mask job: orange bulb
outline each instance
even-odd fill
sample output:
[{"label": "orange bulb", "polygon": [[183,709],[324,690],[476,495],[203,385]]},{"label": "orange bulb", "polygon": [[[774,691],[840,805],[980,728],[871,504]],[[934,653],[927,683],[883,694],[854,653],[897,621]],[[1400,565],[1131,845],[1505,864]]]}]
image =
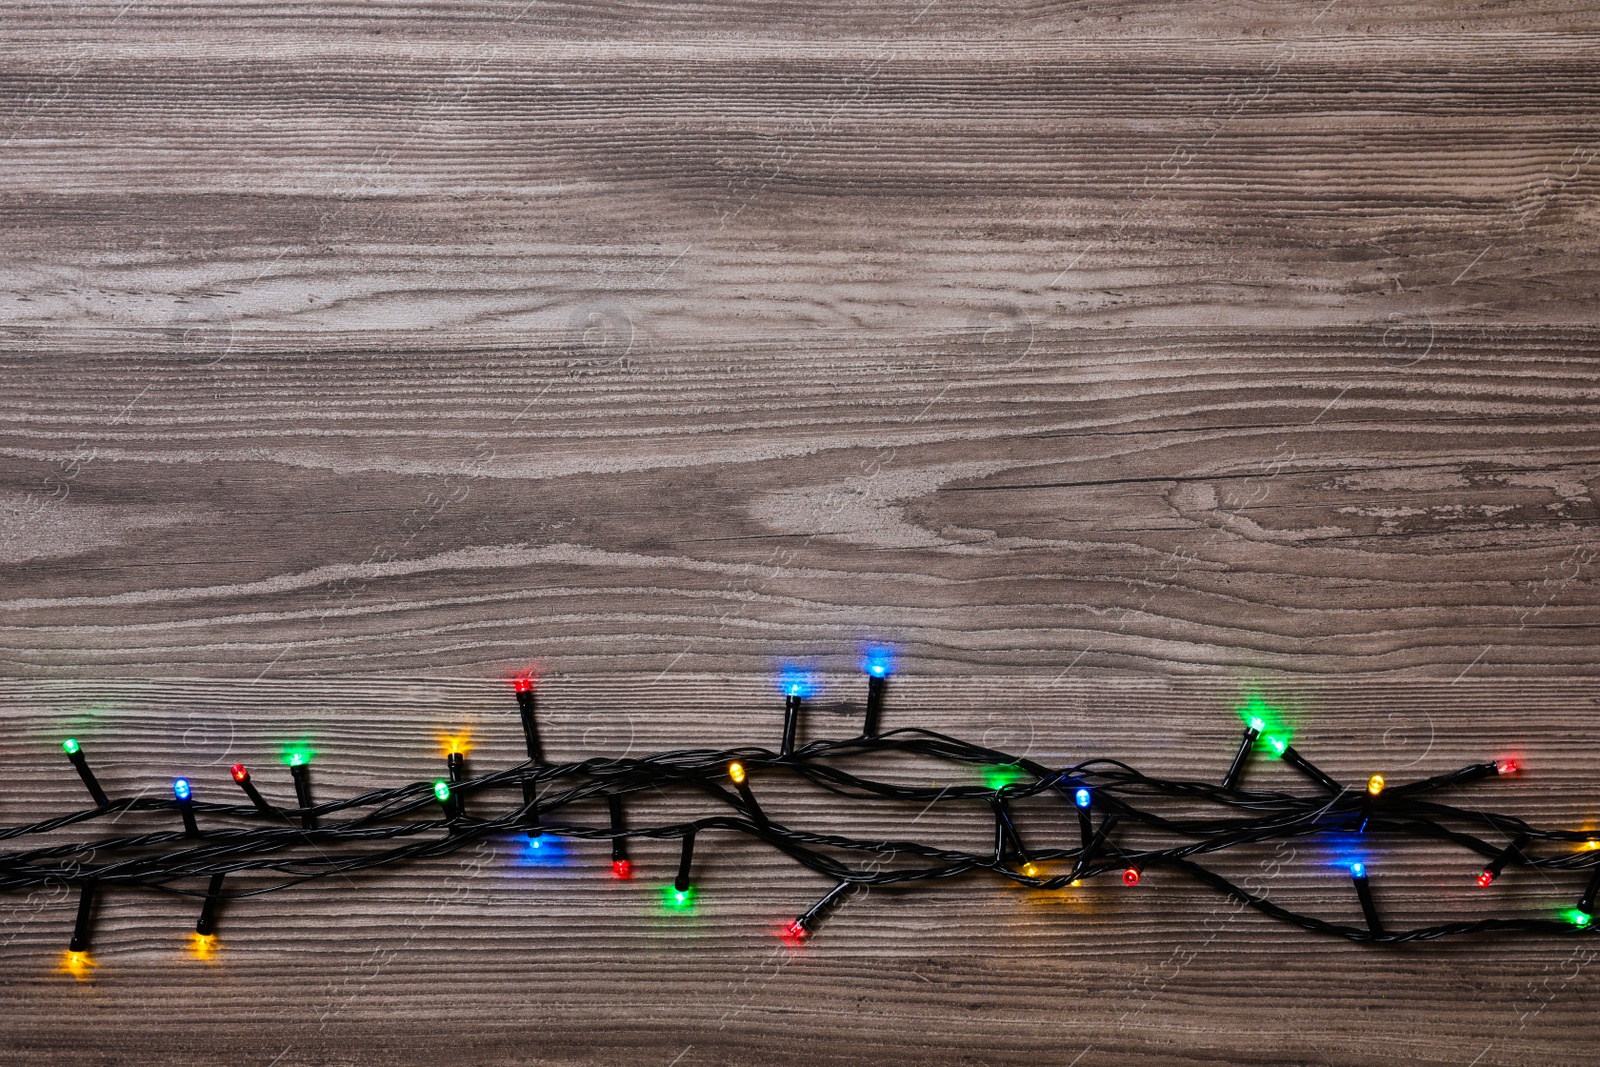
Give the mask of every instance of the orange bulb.
[{"label": "orange bulb", "polygon": [[80,982],[89,980],[92,971],[97,965],[87,952],[74,952],[70,951],[65,954],[60,968],[61,972],[69,975]]},{"label": "orange bulb", "polygon": [[728,772],[731,779],[735,784],[741,784],[745,782],[746,776],[745,771],[740,762],[732,762],[728,768]]},{"label": "orange bulb", "polygon": [[191,935],[189,951],[196,959],[206,962],[212,961],[215,957],[219,948],[216,936],[196,932]]}]

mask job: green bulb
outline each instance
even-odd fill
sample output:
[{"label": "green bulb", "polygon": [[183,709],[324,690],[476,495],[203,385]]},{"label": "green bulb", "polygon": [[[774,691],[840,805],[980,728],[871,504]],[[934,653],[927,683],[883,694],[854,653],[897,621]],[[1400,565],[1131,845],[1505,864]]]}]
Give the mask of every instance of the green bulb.
[{"label": "green bulb", "polygon": [[1288,741],[1284,738],[1275,736],[1267,738],[1268,745],[1276,755],[1282,756],[1288,747]]},{"label": "green bulb", "polygon": [[686,912],[692,910],[695,897],[695,890],[693,886],[683,890],[677,890],[672,884],[663,887],[661,894],[662,907],[670,911]]},{"label": "green bulb", "polygon": [[1259,733],[1273,729],[1279,717],[1278,710],[1269,704],[1258,694],[1251,694],[1236,710],[1241,720]]},{"label": "green bulb", "polygon": [[440,803],[444,803],[449,800],[451,793],[449,783],[442,779],[435,782],[433,787],[433,791],[436,798]]},{"label": "green bulb", "polygon": [[983,768],[984,779],[986,787],[992,790],[1000,790],[1018,781],[1024,777],[1024,772],[1014,764],[994,765]]},{"label": "green bulb", "polygon": [[76,754],[80,751],[80,746],[77,740],[73,738],[68,738],[62,742],[62,747],[65,753],[69,755]]},{"label": "green bulb", "polygon": [[282,754],[283,760],[288,766],[293,767],[303,766],[309,764],[316,753],[307,742],[298,742],[284,747]]},{"label": "green bulb", "polygon": [[1592,921],[1592,915],[1577,908],[1571,908],[1562,912],[1562,917],[1572,925],[1581,929],[1589,927]]}]

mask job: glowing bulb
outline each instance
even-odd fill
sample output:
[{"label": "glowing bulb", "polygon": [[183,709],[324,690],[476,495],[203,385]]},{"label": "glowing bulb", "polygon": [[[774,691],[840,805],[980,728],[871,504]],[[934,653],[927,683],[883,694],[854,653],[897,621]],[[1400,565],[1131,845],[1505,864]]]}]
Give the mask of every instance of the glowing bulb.
[{"label": "glowing bulb", "polygon": [[784,941],[792,945],[797,945],[805,940],[811,932],[797,919],[792,921],[785,927],[780,935]]},{"label": "glowing bulb", "polygon": [[191,935],[189,950],[195,958],[202,961],[209,962],[215,958],[219,946],[215,935],[201,934],[197,932]]},{"label": "glowing bulb", "polygon": [[1069,883],[1071,887],[1076,888],[1082,885],[1081,879],[1074,879]]},{"label": "glowing bulb", "polygon": [[1130,866],[1123,871],[1122,878],[1125,885],[1132,886],[1137,885],[1141,878],[1141,872],[1139,868],[1134,866]]},{"label": "glowing bulb", "polygon": [[520,693],[532,692],[535,688],[536,681],[535,677],[531,671],[526,671],[516,675],[513,679],[513,684],[515,692]]},{"label": "glowing bulb", "polygon": [[667,909],[673,911],[687,911],[693,908],[695,894],[695,888],[691,886],[683,890],[676,889],[674,885],[668,884],[661,890],[661,898],[663,906]]},{"label": "glowing bulb", "polygon": [[190,783],[184,778],[174,779],[173,788],[174,797],[179,801],[188,801],[192,797]]},{"label": "glowing bulb", "polygon": [[1512,775],[1519,772],[1520,766],[1517,760],[1512,759],[1496,760],[1495,765],[1497,775]]},{"label": "glowing bulb", "polygon": [[80,750],[79,742],[74,738],[67,738],[62,743],[62,747],[65,753],[69,755],[77,754]]},{"label": "glowing bulb", "polygon": [[464,756],[470,752],[471,746],[470,732],[464,730],[458,734],[439,733],[438,738],[441,749],[441,755],[447,756],[458,754]]},{"label": "glowing bulb", "polygon": [[1583,846],[1583,850],[1595,850],[1600,849],[1600,840],[1591,839],[1585,842]]},{"label": "glowing bulb", "polygon": [[249,773],[246,767],[241,763],[237,763],[232,766],[231,771],[233,777],[236,782],[245,782],[249,780]]},{"label": "glowing bulb", "polygon": [[1477,884],[1481,887],[1488,887],[1495,879],[1495,875],[1493,871],[1484,868],[1477,876]]},{"label": "glowing bulb", "polygon": [[1374,774],[1369,779],[1367,786],[1367,790],[1370,795],[1375,797],[1382,793],[1385,787],[1385,780],[1383,776],[1379,774]]},{"label": "glowing bulb", "polygon": [[1258,733],[1265,733],[1279,718],[1279,710],[1269,704],[1258,694],[1251,694],[1235,710],[1241,720]]},{"label": "glowing bulb", "polygon": [[862,651],[861,665],[863,670],[874,677],[883,678],[893,673],[894,665],[894,648],[884,645],[873,645],[865,647]]},{"label": "glowing bulb", "polygon": [[442,804],[448,802],[451,795],[451,791],[449,783],[445,780],[441,779],[436,781],[433,786],[433,792],[436,799]]},{"label": "glowing bulb", "polygon": [[1359,862],[1352,862],[1349,866],[1350,873],[1355,878],[1362,878],[1366,877],[1365,863]]},{"label": "glowing bulb", "polygon": [[97,965],[87,952],[74,952],[70,951],[64,954],[60,970],[80,982],[89,980],[92,970]]},{"label": "glowing bulb", "polygon": [[778,686],[785,696],[804,698],[809,697],[815,689],[814,678],[811,672],[796,664],[785,664],[779,669]]},{"label": "glowing bulb", "polygon": [[1035,864],[1030,862],[1023,865],[1020,872],[1031,878],[1036,878],[1041,875]]},{"label": "glowing bulb", "polygon": [[1592,915],[1577,908],[1572,908],[1564,911],[1561,916],[1571,924],[1579,928],[1586,928],[1592,923]]},{"label": "glowing bulb", "polygon": [[1074,797],[1076,806],[1080,808],[1088,808],[1091,803],[1091,793],[1089,789],[1084,787],[1079,787],[1075,792]]},{"label": "glowing bulb", "polygon": [[614,878],[621,880],[631,880],[633,874],[631,861],[625,860],[617,860],[612,862],[612,870]]},{"label": "glowing bulb", "polygon": [[740,762],[734,762],[729,765],[728,772],[731,779],[735,784],[743,784],[746,779],[745,771]]},{"label": "glowing bulb", "polygon": [[1288,746],[1288,742],[1279,737],[1274,736],[1267,739],[1269,747],[1278,755],[1282,757]]},{"label": "glowing bulb", "polygon": [[1024,772],[1014,764],[1000,764],[983,768],[984,779],[986,787],[993,790],[1001,790],[1020,780],[1024,776]]},{"label": "glowing bulb", "polygon": [[302,741],[288,746],[283,750],[283,761],[291,767],[298,767],[308,765],[315,754],[311,747]]}]

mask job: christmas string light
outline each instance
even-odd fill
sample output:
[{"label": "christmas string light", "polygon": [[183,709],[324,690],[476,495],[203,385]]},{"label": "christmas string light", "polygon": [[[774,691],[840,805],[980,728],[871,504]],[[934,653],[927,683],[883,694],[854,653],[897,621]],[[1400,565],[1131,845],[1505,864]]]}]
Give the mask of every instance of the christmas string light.
[{"label": "christmas string light", "polygon": [[608,812],[612,837],[612,869],[614,877],[621,880],[628,880],[632,878],[632,864],[628,855],[625,816],[622,794],[614,792],[607,794]]},{"label": "christmas string light", "polygon": [[733,782],[743,801],[748,812],[755,820],[766,823],[766,817],[760,806],[748,781],[748,775],[741,762],[735,761],[728,765],[729,778]]},{"label": "christmas string light", "polygon": [[810,695],[814,683],[810,673],[795,665],[786,665],[780,674],[779,686],[784,696],[785,706],[784,725],[779,755],[785,758],[792,756],[795,748],[800,718],[805,698]]},{"label": "christmas string light", "polygon": [[1369,877],[1364,863],[1358,861],[1350,864],[1350,873],[1369,932],[1373,937],[1382,936],[1383,928],[1371,891]]},{"label": "christmas string light", "polygon": [[[93,809],[0,831],[0,841],[14,842],[108,816],[180,814],[183,829],[130,830],[121,836],[0,852],[0,892],[69,885],[80,891],[66,972],[86,977],[93,911],[113,890],[144,887],[200,897],[203,905],[195,929],[209,959],[223,903],[325,877],[438,858],[488,836],[516,833],[611,843],[612,874],[625,881],[636,874],[626,846],[634,839],[677,840],[681,849],[676,876],[660,890],[667,911],[690,912],[696,904],[691,864],[702,835],[741,834],[830,879],[830,891],[778,932],[789,943],[805,942],[854,889],[982,875],[1040,890],[1062,890],[1114,873],[1127,887],[1143,885],[1157,871],[1193,879],[1276,919],[1312,932],[1357,941],[1395,943],[1498,931],[1576,934],[1592,930],[1600,882],[1597,831],[1541,829],[1510,815],[1445,804],[1430,795],[1474,781],[1520,774],[1516,760],[1487,761],[1414,782],[1389,782],[1376,773],[1362,786],[1343,787],[1299,757],[1271,708],[1257,697],[1245,704],[1246,760],[1257,751],[1288,763],[1317,786],[1313,794],[1245,787],[1237,754],[1218,784],[1151,777],[1118,760],[1095,759],[1060,768],[924,729],[868,730],[848,739],[798,742],[800,704],[814,684],[804,672],[786,671],[779,681],[785,704],[779,751],[755,747],[674,750],[641,757],[596,757],[568,763],[549,763],[539,745],[531,675],[514,683],[529,757],[517,766],[470,778],[462,742],[446,753],[447,776],[316,804],[310,794],[308,746],[286,751],[298,807],[281,810],[263,801],[243,763],[231,769],[249,804],[200,802],[189,778],[175,779],[171,799],[143,796],[112,800],[95,783],[76,739],[62,744],[96,801]],[[1391,930],[1381,919],[1365,858],[1347,864],[1365,923],[1354,925],[1289,909],[1201,864],[1205,857],[1261,843],[1321,835],[1345,841],[1351,836],[1448,843],[1476,856],[1479,882],[1485,887],[1521,868],[1552,882],[1567,870],[1588,876],[1575,906],[1542,915],[1515,914]],[[972,852],[899,837],[878,841],[774,819],[757,801],[751,781],[790,777],[845,802],[906,812],[911,826],[934,805],[988,814],[995,832],[990,852]],[[857,758],[928,758],[968,769],[981,783],[914,786],[864,776],[848,769]],[[644,826],[629,825],[628,799],[645,792],[692,793],[724,807],[726,812]],[[1025,847],[1013,815],[1024,803],[1044,817]],[[887,656],[863,661],[870,694],[889,671]],[[576,814],[603,800],[609,816],[600,826]],[[523,802],[497,806],[491,801],[510,790]],[[531,822],[535,797],[546,821]]]},{"label": "christmas string light", "polygon": [[62,747],[77,771],[83,783],[98,807],[103,808],[109,806],[109,800],[89,766],[79,743],[75,738],[67,738],[62,743]]},{"label": "christmas string light", "polygon": [[252,781],[248,770],[244,764],[236,763],[231,768],[231,774],[234,780],[259,812],[269,815],[277,815],[277,810],[267,803]]},{"label": "christmas string light", "polygon": [[893,670],[894,652],[891,647],[884,645],[872,645],[863,650],[862,667],[867,676],[868,690],[862,737],[872,738],[878,735],[881,716],[887,692],[888,680]]},{"label": "christmas string light", "polygon": [[303,748],[297,748],[290,751],[286,757],[290,769],[296,795],[298,807],[302,814],[302,827],[307,830],[316,829],[317,820],[312,797],[309,774],[310,752]]}]

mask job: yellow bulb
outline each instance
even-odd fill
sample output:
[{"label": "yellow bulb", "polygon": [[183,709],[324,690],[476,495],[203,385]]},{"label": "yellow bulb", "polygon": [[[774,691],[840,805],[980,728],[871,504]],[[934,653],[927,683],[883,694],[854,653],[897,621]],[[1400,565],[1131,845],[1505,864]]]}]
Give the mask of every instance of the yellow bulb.
[{"label": "yellow bulb", "polygon": [[196,932],[191,935],[189,948],[191,953],[196,959],[208,962],[214,959],[217,953],[219,946],[215,935],[207,935]]},{"label": "yellow bulb", "polygon": [[1594,840],[1590,840],[1585,842],[1583,846],[1584,850],[1593,850],[1600,849],[1600,840]]},{"label": "yellow bulb", "polygon": [[741,763],[737,762],[733,762],[729,766],[728,770],[730,777],[735,784],[740,784],[744,783],[746,777],[744,769]]},{"label": "yellow bulb", "polygon": [[91,977],[90,973],[96,965],[87,952],[69,952],[64,955],[61,967],[62,973],[68,974],[78,981],[86,981]]},{"label": "yellow bulb", "polygon": [[1036,865],[1030,862],[1025,864],[1021,869],[1023,874],[1029,877],[1039,877],[1040,873]]},{"label": "yellow bulb", "polygon": [[1382,775],[1374,774],[1369,779],[1367,786],[1367,790],[1371,796],[1378,796],[1383,790],[1385,786],[1385,780]]},{"label": "yellow bulb", "polygon": [[472,746],[470,731],[464,729],[458,734],[439,733],[438,738],[442,755],[447,756],[458,754],[463,756],[468,755]]},{"label": "yellow bulb", "polygon": [[1082,883],[1080,879],[1074,879],[1070,882],[1070,886],[1075,888],[1080,887]]}]

